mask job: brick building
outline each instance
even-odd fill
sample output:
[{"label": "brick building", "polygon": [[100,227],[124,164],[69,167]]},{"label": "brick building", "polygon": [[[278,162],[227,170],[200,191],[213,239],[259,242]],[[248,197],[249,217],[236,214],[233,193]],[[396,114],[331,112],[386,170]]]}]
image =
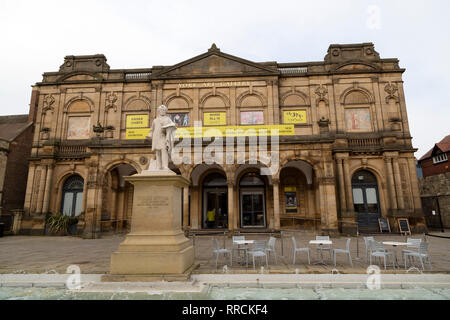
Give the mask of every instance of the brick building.
[{"label": "brick building", "polygon": [[419,180],[420,191],[421,195],[422,203],[427,224],[431,228],[450,228],[450,160],[450,135],[447,135],[423,156],[418,161],[423,173],[423,178]]},{"label": "brick building", "polygon": [[[381,59],[372,43],[330,45],[324,61],[287,63],[269,62],[254,62],[225,53],[213,45],[207,52],[172,66],[157,66],[139,69],[111,69],[103,55],[81,56],[67,56],[58,72],[44,72],[42,81],[34,84],[31,104],[36,120],[24,208],[27,219],[22,229],[38,233],[44,229],[43,217],[49,212],[61,212],[79,217],[79,229],[86,238],[95,238],[105,232],[127,230],[133,202],[133,188],[123,177],[144,170],[155,156],[151,150],[151,141],[145,138],[159,105],[165,104],[173,121],[179,126],[178,132],[194,133],[192,143],[187,146],[189,157],[200,161],[171,164],[171,168],[192,183],[183,192],[183,226],[192,230],[215,229],[236,230],[278,230],[282,228],[318,228],[325,233],[335,233],[358,225],[361,230],[378,230],[378,217],[388,218],[393,229],[397,228],[397,218],[408,218],[414,231],[423,231],[424,221],[419,194],[414,155],[406,112],[402,73],[398,59]],[[206,161],[201,155],[207,153],[210,139],[195,136],[195,126],[197,122],[224,135],[241,148],[242,159],[230,162]],[[278,167],[268,175],[261,170],[272,166],[271,159],[253,161],[250,141],[255,135],[247,134],[251,129],[258,130],[258,142],[277,135],[279,144],[269,144],[268,150],[278,157]],[[227,134],[227,129],[245,130],[243,143],[239,145],[239,137]],[[240,156],[234,149],[229,155],[235,160]]]},{"label": "brick building", "polygon": [[5,223],[5,230],[10,232],[13,226],[14,216],[19,215],[15,218],[20,220],[21,211],[23,210],[28,172],[28,159],[30,155],[33,136],[33,119],[26,115],[12,115],[8,116],[0,116],[0,208],[1,221]]}]

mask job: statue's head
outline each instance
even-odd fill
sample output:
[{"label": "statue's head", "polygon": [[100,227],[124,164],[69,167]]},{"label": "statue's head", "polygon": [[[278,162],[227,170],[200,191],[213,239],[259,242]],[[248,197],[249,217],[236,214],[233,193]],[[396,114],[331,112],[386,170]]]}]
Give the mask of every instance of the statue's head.
[{"label": "statue's head", "polygon": [[157,108],[159,115],[164,116],[166,115],[168,109],[165,105],[161,105]]}]

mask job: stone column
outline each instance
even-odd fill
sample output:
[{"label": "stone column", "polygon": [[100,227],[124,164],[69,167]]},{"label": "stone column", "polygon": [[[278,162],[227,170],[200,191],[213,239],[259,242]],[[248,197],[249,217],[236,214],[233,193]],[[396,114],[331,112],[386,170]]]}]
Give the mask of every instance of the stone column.
[{"label": "stone column", "polygon": [[349,167],[349,160],[347,159],[343,159],[344,172],[345,190],[347,205],[347,210],[351,212],[354,212],[354,207],[353,203],[352,190],[351,179]]},{"label": "stone column", "polygon": [[34,178],[35,174],[36,166],[34,163],[30,163],[29,167],[28,176],[27,182],[25,199],[24,204],[24,209],[25,215],[30,215],[33,191],[34,183]]},{"label": "stone column", "polygon": [[185,228],[189,226],[189,220],[188,222],[189,214],[189,186],[183,188],[183,227]]},{"label": "stone column", "polygon": [[234,208],[234,184],[232,181],[228,181],[227,184],[228,188],[227,192],[228,202],[228,228],[229,230],[233,230],[236,228],[235,224],[235,220],[234,213],[235,215]]},{"label": "stone column", "polygon": [[338,222],[336,201],[335,190],[335,179],[330,177],[319,178],[319,189],[321,200],[320,202],[321,206],[320,210],[321,216],[321,228],[324,232],[333,233],[338,233]]},{"label": "stone column", "polygon": [[190,204],[191,208],[190,213],[191,211],[191,222],[190,220],[191,229],[195,230],[200,228],[199,220],[201,221],[201,218],[199,219],[199,213],[201,209],[199,207],[199,193],[201,193],[197,190],[201,187],[197,186],[196,186],[192,188],[191,193],[191,200]]},{"label": "stone column", "polygon": [[393,210],[397,210],[397,204],[395,194],[395,190],[393,178],[393,173],[391,159],[392,158],[386,157],[383,159],[385,160],[388,186],[388,190],[390,202],[390,209]]},{"label": "stone column", "polygon": [[416,212],[421,213],[422,211],[422,207],[419,188],[419,184],[417,176],[415,161],[416,160],[412,157],[408,159],[409,170],[410,172],[412,198],[413,197],[414,208]]},{"label": "stone column", "polygon": [[337,163],[339,186],[339,191],[341,210],[341,214],[344,215],[347,210],[346,200],[345,185],[344,181],[343,164],[343,159],[336,159]]},{"label": "stone column", "polygon": [[279,180],[272,180],[273,188],[273,197],[274,217],[274,229],[276,230],[280,230],[280,210],[279,191]]},{"label": "stone column", "polygon": [[43,207],[42,211],[44,214],[48,213],[49,210],[50,196],[51,187],[53,175],[53,168],[54,168],[53,164],[50,164],[46,167],[48,168],[47,173],[46,181],[45,186],[43,203]]},{"label": "stone column", "polygon": [[39,187],[38,193],[37,204],[36,213],[38,214],[42,214],[43,203],[44,193],[46,178],[47,170],[47,166],[45,165],[41,165],[41,171]]},{"label": "stone column", "polygon": [[396,157],[397,158],[393,158],[393,164],[394,174],[395,186],[397,197],[397,199],[398,209],[403,209],[405,208],[404,203],[403,192],[399,166],[398,162],[398,158]]}]

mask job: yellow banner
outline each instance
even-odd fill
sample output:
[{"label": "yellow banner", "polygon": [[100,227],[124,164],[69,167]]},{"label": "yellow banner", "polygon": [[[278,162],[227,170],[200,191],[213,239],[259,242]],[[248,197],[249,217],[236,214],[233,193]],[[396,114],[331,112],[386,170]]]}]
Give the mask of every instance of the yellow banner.
[{"label": "yellow banner", "polygon": [[149,134],[151,130],[150,128],[141,128],[137,129],[127,129],[126,132],[126,139],[145,139]]},{"label": "yellow banner", "polygon": [[296,187],[285,187],[284,190],[286,192],[296,192]]},{"label": "yellow banner", "polygon": [[129,128],[144,128],[148,127],[149,124],[148,123],[149,116],[145,114],[140,114],[142,115],[127,115],[126,122],[126,127]]},{"label": "yellow banner", "polygon": [[[252,126],[232,126],[210,127],[179,127],[176,132],[175,137],[180,138],[188,137],[192,138],[211,137],[231,137],[254,136],[268,136],[277,135],[281,136],[290,135],[295,135],[294,125],[256,125]],[[145,139],[150,133],[151,128],[142,128],[138,129],[126,129],[126,139]]]},{"label": "yellow banner", "polygon": [[226,112],[212,112],[214,113],[205,112],[204,114],[203,112],[204,118],[204,125],[212,126],[217,125],[226,125]]},{"label": "yellow banner", "polygon": [[302,124],[307,123],[306,114],[306,110],[290,110],[288,111],[283,111],[283,123],[289,123],[298,124]]}]

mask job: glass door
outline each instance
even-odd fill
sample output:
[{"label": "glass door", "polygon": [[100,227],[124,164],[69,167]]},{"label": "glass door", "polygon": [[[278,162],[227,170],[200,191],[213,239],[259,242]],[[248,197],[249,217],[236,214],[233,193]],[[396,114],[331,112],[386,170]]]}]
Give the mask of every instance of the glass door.
[{"label": "glass door", "polygon": [[353,193],[354,209],[357,216],[357,220],[359,227],[378,228],[378,219],[381,215],[380,216],[380,212],[377,187],[368,185],[367,186],[362,185],[358,186],[353,186]]},{"label": "glass door", "polygon": [[203,228],[213,229],[220,228],[228,228],[228,204],[227,189],[204,189],[204,219]]},{"label": "glass door", "polygon": [[265,227],[266,224],[265,219],[265,206],[264,191],[241,191],[241,227]]}]

